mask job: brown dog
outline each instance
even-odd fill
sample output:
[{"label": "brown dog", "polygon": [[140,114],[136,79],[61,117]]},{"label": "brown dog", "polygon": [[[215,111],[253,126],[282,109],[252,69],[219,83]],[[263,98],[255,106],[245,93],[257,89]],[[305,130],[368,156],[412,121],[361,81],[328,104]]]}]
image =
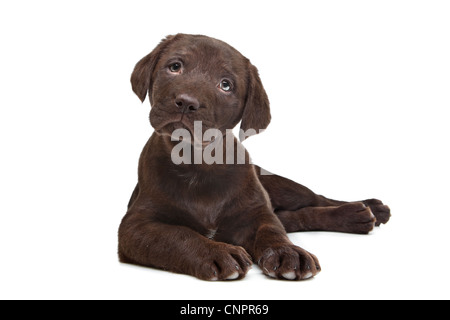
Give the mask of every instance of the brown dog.
[{"label": "brown dog", "polygon": [[[316,256],[291,243],[285,232],[320,230],[367,234],[374,226],[389,220],[391,210],[380,201],[375,199],[349,203],[327,199],[294,182],[278,176],[261,174],[261,169],[251,164],[247,153],[240,143],[229,131],[241,121],[241,131],[255,133],[267,127],[271,119],[268,99],[256,68],[236,50],[225,43],[205,36],[180,34],[165,38],[152,52],[137,63],[131,78],[133,90],[143,102],[148,94],[151,105],[150,121],[155,131],[144,148],[139,163],[138,183],[129,203],[128,211],[119,228],[119,253],[120,261],[191,275],[204,280],[231,280],[244,278],[254,260],[266,275],[279,279],[300,280],[315,276],[321,269]],[[207,138],[198,139],[199,135]]]}]

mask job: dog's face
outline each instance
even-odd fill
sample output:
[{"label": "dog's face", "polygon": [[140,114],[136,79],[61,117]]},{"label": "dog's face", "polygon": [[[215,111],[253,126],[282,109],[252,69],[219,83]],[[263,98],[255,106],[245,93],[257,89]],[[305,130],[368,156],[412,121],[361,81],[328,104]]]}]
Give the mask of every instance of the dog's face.
[{"label": "dog's face", "polygon": [[138,62],[131,77],[133,90],[143,102],[148,92],[151,105],[150,122],[158,134],[171,135],[174,130],[180,128],[188,129],[192,134],[194,129],[194,121],[202,121],[203,132],[211,128],[218,129],[225,135],[227,129],[232,129],[242,119],[241,128],[245,131],[252,129],[258,131],[267,127],[270,121],[270,112],[268,98],[259,78],[257,70],[248,60],[232,47],[221,41],[204,36],[178,34],[165,39],[148,55]]}]

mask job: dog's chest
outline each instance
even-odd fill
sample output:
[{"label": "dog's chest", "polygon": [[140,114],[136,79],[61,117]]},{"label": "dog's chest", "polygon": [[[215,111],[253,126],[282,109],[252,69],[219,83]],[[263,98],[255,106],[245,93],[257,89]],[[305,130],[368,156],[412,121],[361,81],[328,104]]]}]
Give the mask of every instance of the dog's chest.
[{"label": "dog's chest", "polygon": [[230,176],[228,180],[219,175],[190,174],[181,176],[178,183],[183,186],[182,190],[179,194],[178,198],[180,207],[194,223],[196,223],[207,231],[203,232],[209,238],[213,238],[220,222],[231,208],[236,200],[232,195],[236,189],[236,185]]},{"label": "dog's chest", "polygon": [[226,221],[229,217],[242,203],[245,196],[241,191],[248,175],[246,166],[216,166],[204,168],[203,166],[183,166],[179,165],[168,170],[160,170],[154,171],[157,178],[152,183],[155,190],[155,198],[164,201],[158,201],[160,208],[156,210],[161,212],[161,220],[174,224],[187,226],[212,239],[219,233],[222,222]]},{"label": "dog's chest", "polygon": [[227,205],[225,200],[223,198],[210,196],[205,198],[201,197],[194,197],[187,199],[183,202],[186,204],[185,209],[191,218],[202,227],[207,230],[207,234],[205,234],[208,238],[212,238],[214,236],[220,222],[220,219],[225,213]]}]

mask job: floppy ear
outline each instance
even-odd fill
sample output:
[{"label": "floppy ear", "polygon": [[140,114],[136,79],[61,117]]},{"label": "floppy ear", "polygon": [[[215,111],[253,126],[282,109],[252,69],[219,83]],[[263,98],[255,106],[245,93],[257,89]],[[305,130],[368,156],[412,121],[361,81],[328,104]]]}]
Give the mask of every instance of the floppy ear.
[{"label": "floppy ear", "polygon": [[[262,129],[266,129],[269,124],[271,119],[270,108],[268,97],[260,79],[257,68],[249,62],[249,70],[247,96],[242,118],[240,140],[242,141],[251,135],[256,134]],[[242,135],[250,129],[252,129],[253,133]]]},{"label": "floppy ear", "polygon": [[131,76],[132,89],[142,102],[144,101],[148,92],[151,101],[152,75],[158,61],[162,53],[169,45],[176,36],[168,36],[160,42],[160,44],[149,54],[143,58],[137,63]]}]

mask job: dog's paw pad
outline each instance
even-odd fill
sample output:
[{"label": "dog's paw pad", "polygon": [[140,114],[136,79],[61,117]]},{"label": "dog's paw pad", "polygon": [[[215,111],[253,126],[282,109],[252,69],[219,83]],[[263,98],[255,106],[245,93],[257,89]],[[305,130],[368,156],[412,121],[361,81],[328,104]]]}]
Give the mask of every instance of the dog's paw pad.
[{"label": "dog's paw pad", "polygon": [[283,272],[282,277],[288,280],[295,280],[297,276],[295,272],[293,271],[285,273],[284,274]]},{"label": "dog's paw pad", "polygon": [[234,280],[238,278],[239,276],[239,272],[234,272],[234,273],[227,277],[226,280]]}]

